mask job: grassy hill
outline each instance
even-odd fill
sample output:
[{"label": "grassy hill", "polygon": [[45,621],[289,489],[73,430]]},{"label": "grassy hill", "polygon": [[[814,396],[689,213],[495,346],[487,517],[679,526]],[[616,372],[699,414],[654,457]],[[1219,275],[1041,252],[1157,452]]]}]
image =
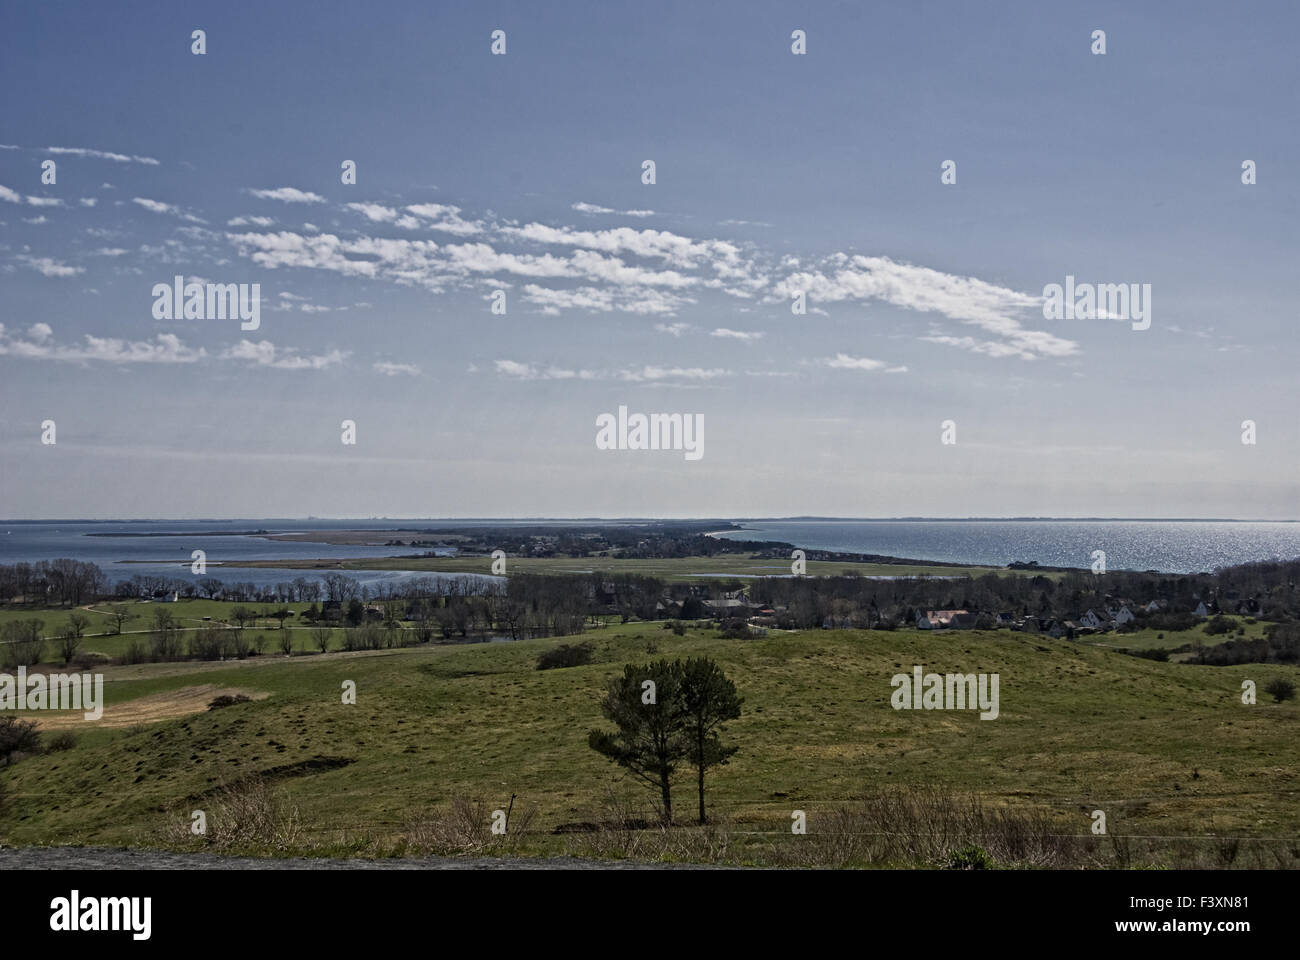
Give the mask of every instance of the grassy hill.
[{"label": "grassy hill", "polygon": [[[761,859],[761,847],[788,842],[791,810],[807,810],[811,835],[836,804],[887,785],[936,785],[975,793],[990,807],[1044,811],[1061,832],[1087,835],[1091,810],[1106,810],[1110,833],[1287,837],[1300,836],[1300,705],[1241,704],[1242,679],[1300,678],[1295,667],[1251,666],[1223,669],[1146,661],[1101,648],[1007,632],[814,631],[735,641],[698,629],[682,637],[647,622],[593,630],[594,664],[537,672],[535,656],[558,640],[406,648],[362,653],[260,657],[238,662],[149,664],[105,668],[107,709],[102,724],[75,723],[76,746],[24,759],[0,773],[9,800],[0,833],[8,844],[164,844],[178,819],[218,804],[220,787],[263,779],[298,813],[299,833],[290,845],[253,845],[252,852],[400,853],[422,813],[471,799],[493,808],[537,806],[523,852],[561,852],[572,841],[556,827],[602,820],[608,793],[647,807],[651,795],[586,746],[587,730],[604,725],[597,706],[604,679],[626,664],[666,656],[709,656],[721,663],[745,699],[742,717],[729,725],[726,738],[740,748],[731,764],[710,775],[710,811],[730,824],[740,860]],[[999,673],[1001,682],[1000,717],[982,722],[974,711],[894,711],[890,678],[915,666],[934,672]],[[196,714],[194,689],[242,692],[261,699]],[[692,812],[691,770],[683,769],[674,800],[682,820]],[[129,703],[157,721],[124,728],[111,725]],[[357,705],[341,703],[342,685],[355,681]]]}]

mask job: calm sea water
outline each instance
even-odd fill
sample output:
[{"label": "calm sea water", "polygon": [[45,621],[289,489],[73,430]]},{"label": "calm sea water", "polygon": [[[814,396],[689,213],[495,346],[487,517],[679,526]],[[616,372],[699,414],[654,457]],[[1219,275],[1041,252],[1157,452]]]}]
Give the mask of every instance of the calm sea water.
[{"label": "calm sea water", "polygon": [[999,566],[1015,561],[1035,561],[1046,566],[1090,567],[1094,550],[1105,551],[1107,569],[1148,570],[1176,573],[1197,572],[1248,561],[1300,557],[1300,523],[1191,521],[1082,521],[1060,520],[995,521],[878,521],[804,520],[796,521],[746,521],[742,532],[721,534],[730,538],[784,541],[808,548]]},{"label": "calm sea water", "polygon": [[[1149,521],[912,521],[744,521],[744,530],[722,535],[742,539],[788,541],[801,547],[986,565],[1035,560],[1044,565],[1088,567],[1094,550],[1104,550],[1109,569],[1159,570],[1163,572],[1194,572],[1252,560],[1300,557],[1300,523],[1169,522]],[[574,521],[519,521],[373,520],[277,520],[0,523],[0,564],[67,557],[99,563],[112,581],[141,573],[159,573],[191,580],[190,552],[203,548],[209,562],[236,560],[385,557],[415,551],[405,548],[272,541],[249,535],[215,536],[214,531],[265,530],[273,534],[335,529],[392,529],[445,526],[569,525]],[[303,571],[212,567],[210,574],[224,580],[276,583],[304,575]],[[369,583],[416,575],[401,571],[357,572],[349,574]],[[134,534],[179,531],[178,537],[94,536],[88,534]]]},{"label": "calm sea water", "polygon": [[[246,560],[383,557],[424,552],[423,548],[409,548],[274,541],[251,535],[212,535],[219,531],[265,530],[269,534],[342,529],[403,529],[429,525],[430,521],[232,520],[222,521],[46,522],[0,522],[0,565],[66,557],[98,563],[112,583],[139,574],[163,575],[186,580],[201,579],[190,571],[192,550],[203,549],[210,565],[221,561]],[[209,566],[208,575],[227,582],[250,582],[260,585],[286,582],[302,576],[318,577],[320,572],[287,569],[227,568]],[[362,583],[378,583],[429,575],[427,571],[344,571]],[[138,536],[158,532],[183,533],[174,537]],[[475,575],[446,574],[470,578]]]}]

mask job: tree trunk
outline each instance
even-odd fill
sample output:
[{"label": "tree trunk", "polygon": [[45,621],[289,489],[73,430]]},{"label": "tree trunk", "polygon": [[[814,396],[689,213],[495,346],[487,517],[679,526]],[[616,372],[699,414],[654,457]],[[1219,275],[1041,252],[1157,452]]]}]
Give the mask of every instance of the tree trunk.
[{"label": "tree trunk", "polygon": [[698,733],[697,743],[698,779],[699,823],[703,826],[706,822],[704,795],[705,791],[704,784],[705,773],[704,752],[704,737],[702,727]]}]

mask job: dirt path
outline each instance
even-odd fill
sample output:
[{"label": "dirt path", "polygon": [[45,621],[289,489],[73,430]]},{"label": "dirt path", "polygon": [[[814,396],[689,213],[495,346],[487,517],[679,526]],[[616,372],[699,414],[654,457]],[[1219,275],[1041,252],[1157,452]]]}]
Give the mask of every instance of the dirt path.
[{"label": "dirt path", "polygon": [[[177,718],[206,711],[213,700],[221,696],[244,696],[251,700],[264,700],[270,695],[263,691],[211,684],[201,684],[163,692],[104,707],[101,718],[94,722],[97,727],[123,728]],[[86,722],[83,710],[50,712],[32,716],[41,730],[81,729]]]}]

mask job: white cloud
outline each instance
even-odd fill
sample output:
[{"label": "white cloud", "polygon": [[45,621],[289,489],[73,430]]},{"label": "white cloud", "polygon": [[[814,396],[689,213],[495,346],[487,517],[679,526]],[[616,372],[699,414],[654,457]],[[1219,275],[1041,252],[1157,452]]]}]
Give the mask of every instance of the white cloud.
[{"label": "white cloud", "polygon": [[308,237],[287,231],[265,234],[228,234],[227,239],[238,246],[241,255],[250,257],[255,263],[272,269],[284,266],[331,270],[345,275],[373,277],[377,275],[377,263],[369,260],[350,260],[345,255],[343,242],[336,235],[324,234]]},{"label": "white cloud", "polygon": [[341,364],[349,354],[335,349],[323,355],[307,356],[298,354],[294,351],[276,347],[271,341],[262,340],[255,343],[246,339],[242,339],[237,345],[228,349],[221,354],[222,359],[247,361],[256,366],[290,370],[323,369]]},{"label": "white cloud", "polygon": [[669,385],[711,380],[720,377],[732,376],[730,371],[718,369],[647,366],[617,370],[596,370],[547,367],[532,363],[523,363],[512,360],[497,360],[494,367],[498,373],[521,380],[569,380],[642,382]]},{"label": "white cloud", "polygon": [[612,214],[636,217],[647,217],[656,215],[654,210],[638,210],[637,209],[620,211],[615,209],[584,202],[576,202],[571,205],[571,209],[582,213],[604,215]]},{"label": "white cloud", "polygon": [[606,257],[590,250],[577,250],[570,259],[573,266],[594,280],[607,282],[620,286],[663,286],[679,289],[696,285],[700,282],[698,278],[688,276],[676,270],[657,271],[628,265],[618,257]]},{"label": "white cloud", "polygon": [[384,361],[374,362],[372,367],[375,371],[389,377],[401,375],[405,375],[418,376],[421,372],[419,367],[412,364],[396,363]]},{"label": "white cloud", "polygon": [[75,276],[84,272],[84,267],[70,266],[60,261],[47,257],[34,257],[24,254],[19,254],[15,259],[32,269],[38,271],[44,276],[52,278],[58,278]]},{"label": "white cloud", "polygon": [[531,223],[523,227],[502,227],[501,232],[516,239],[546,244],[572,246],[613,254],[622,253],[640,257],[661,259],[677,267],[691,268],[716,258],[730,259],[739,256],[738,248],[722,241],[697,241],[669,232],[650,229],[638,230],[626,226],[605,230],[578,230],[566,227],[556,228],[537,223]]},{"label": "white cloud", "polygon": [[656,323],[653,328],[659,332],[665,333],[675,337],[680,337],[683,333],[691,328],[689,324],[682,322],[675,322],[670,324]]},{"label": "white cloud", "polygon": [[30,196],[26,198],[29,205],[40,207],[59,207],[63,206],[63,201],[58,198],[53,198]]},{"label": "white cloud", "polygon": [[573,308],[600,311],[607,311],[613,309],[614,298],[612,292],[593,287],[585,287],[564,290],[548,288],[533,284],[528,284],[523,288],[525,301],[537,304],[543,307],[543,313],[556,314],[561,309]]},{"label": "white cloud", "polygon": [[274,218],[261,216],[238,216],[231,219],[226,222],[226,226],[246,226],[251,225],[266,228],[272,226],[275,222]]},{"label": "white cloud", "polygon": [[134,162],[146,165],[159,165],[159,160],[146,156],[129,155],[87,148],[45,147],[45,152],[57,155],[71,155],[86,158],[105,159],[122,163]]},{"label": "white cloud", "polygon": [[17,192],[0,184],[0,200],[12,203],[21,204],[23,199]]},{"label": "white cloud", "polygon": [[[1029,360],[1041,356],[1067,356],[1077,351],[1077,343],[1048,333],[1024,328],[1016,316],[1039,306],[1042,299],[970,277],[957,276],[880,257],[836,255],[825,261],[825,270],[800,271],[786,277],[774,286],[774,300],[789,299],[797,290],[806,293],[809,299],[824,302],[877,299],[912,310],[937,313],[966,324],[977,326],[1000,339],[984,342],[980,351],[995,356],[1018,356]],[[959,341],[971,338],[924,338],[933,342]]]},{"label": "white cloud", "polygon": [[630,381],[657,381],[669,379],[702,380],[710,380],[720,377],[731,376],[731,372],[724,369],[714,368],[682,368],[678,367],[668,368],[647,365],[637,370],[623,371],[620,375],[622,379]]},{"label": "white cloud", "polygon": [[745,341],[752,341],[760,339],[764,337],[765,333],[761,332],[741,331],[724,328],[717,328],[710,333],[711,337],[724,338],[730,338]]},{"label": "white cloud", "polygon": [[325,203],[325,198],[314,193],[300,190],[292,187],[283,187],[272,189],[248,189],[250,194],[261,199],[267,199],[276,200],[287,203]]},{"label": "white cloud", "polygon": [[177,206],[148,198],[136,197],[131,201],[151,212],[176,216],[183,220],[194,223],[205,224],[205,220],[191,214],[186,213]]},{"label": "white cloud", "polygon": [[855,357],[842,353],[838,353],[834,358],[826,358],[820,362],[828,367],[839,369],[875,370],[885,366],[884,362],[864,357]]},{"label": "white cloud", "polygon": [[373,203],[350,202],[346,204],[347,208],[363,214],[370,220],[374,222],[390,222],[398,218],[396,209]]},{"label": "white cloud", "polygon": [[461,236],[471,236],[485,232],[482,221],[467,221],[460,217],[461,208],[455,206],[436,204],[419,204],[409,205],[405,208],[410,214],[431,220],[430,229]]},{"label": "white cloud", "polygon": [[44,359],[66,362],[81,362],[98,361],[118,364],[137,363],[193,363],[207,356],[203,350],[186,347],[175,334],[159,334],[151,341],[127,341],[116,338],[105,338],[87,334],[82,344],[60,345],[53,341],[53,332],[48,324],[37,323],[28,330],[29,339],[23,340],[7,337],[0,325],[0,354],[30,359]]},{"label": "white cloud", "polygon": [[632,289],[607,289],[591,286],[563,289],[550,288],[528,283],[523,289],[523,300],[542,306],[542,312],[549,315],[558,315],[562,309],[583,309],[591,311],[606,312],[612,310],[643,315],[660,315],[673,313],[684,303],[693,302],[686,298],[656,290]]},{"label": "white cloud", "polygon": [[79,201],[82,206],[87,207],[95,207],[98,201],[97,198],[89,197],[82,197]]}]

